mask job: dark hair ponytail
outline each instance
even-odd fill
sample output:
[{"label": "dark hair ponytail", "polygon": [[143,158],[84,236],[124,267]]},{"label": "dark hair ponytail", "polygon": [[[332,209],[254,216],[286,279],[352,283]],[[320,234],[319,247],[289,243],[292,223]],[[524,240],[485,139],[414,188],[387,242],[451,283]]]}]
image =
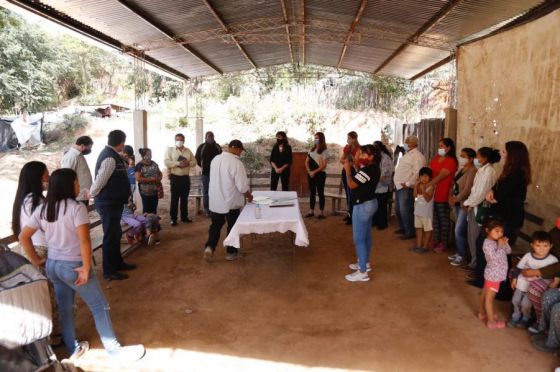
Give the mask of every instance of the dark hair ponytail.
[{"label": "dark hair ponytail", "polygon": [[26,212],[30,214],[33,213],[40,203],[44,200],[42,180],[44,174],[47,169],[46,165],[42,162],[36,161],[32,161],[25,164],[21,169],[16,194],[13,205],[12,212],[12,228],[13,234],[17,237],[21,231],[22,226],[20,226],[21,209],[27,195],[31,194],[31,210]]},{"label": "dark hair ponytail", "polygon": [[499,162],[501,159],[500,151],[496,149],[493,149],[489,147],[482,147],[478,149],[478,153],[484,158],[487,159],[488,163],[493,164]]}]

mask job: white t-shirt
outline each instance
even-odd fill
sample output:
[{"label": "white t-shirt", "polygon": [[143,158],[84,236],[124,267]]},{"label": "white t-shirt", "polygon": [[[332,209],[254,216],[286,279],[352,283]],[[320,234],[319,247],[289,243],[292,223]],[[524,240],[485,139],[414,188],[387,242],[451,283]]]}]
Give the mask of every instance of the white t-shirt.
[{"label": "white t-shirt", "polygon": [[85,224],[89,224],[89,218],[87,210],[84,204],[67,198],[67,200],[59,202],[59,213],[56,222],[49,222],[41,216],[41,208],[37,208],[28,222],[28,226],[44,232],[48,248],[48,259],[54,260],[71,261],[82,261],[79,238],[78,236],[77,227]]},{"label": "white t-shirt", "polygon": [[321,161],[326,161],[328,158],[328,153],[326,149],[320,154],[317,151],[317,150],[309,152],[309,156],[320,166],[321,165]]},{"label": "white t-shirt", "polygon": [[210,170],[209,195],[209,208],[211,212],[222,214],[227,214],[230,210],[239,209],[245,205],[245,198],[244,194],[248,191],[250,186],[245,167],[238,157],[228,152],[224,152],[212,159]]},{"label": "white t-shirt", "polygon": [[[32,207],[32,195],[28,194],[24,199],[23,204],[21,208],[20,215],[20,227],[22,230],[25,226],[29,226],[29,222],[32,217],[31,209]],[[47,244],[44,232],[38,229],[32,236],[32,241],[34,246],[42,246],[46,247]],[[40,210],[43,204],[43,200],[41,200],[39,204],[36,208],[36,210]]]},{"label": "white t-shirt", "polygon": [[[558,262],[558,259],[554,255],[550,254],[544,258],[540,259],[533,256],[531,252],[525,254],[519,262],[517,268],[521,270],[526,269],[539,269],[550,265]],[[531,281],[538,279],[537,277],[527,278],[520,274],[517,279],[517,283],[516,288],[523,292],[527,292],[529,288]]]},{"label": "white t-shirt", "polygon": [[[419,195],[415,198],[414,209],[414,215],[417,216],[422,217],[433,218],[433,209],[434,200],[433,196],[432,198],[428,203],[425,199],[423,195]],[[430,190],[433,187],[429,187],[426,191]]]}]

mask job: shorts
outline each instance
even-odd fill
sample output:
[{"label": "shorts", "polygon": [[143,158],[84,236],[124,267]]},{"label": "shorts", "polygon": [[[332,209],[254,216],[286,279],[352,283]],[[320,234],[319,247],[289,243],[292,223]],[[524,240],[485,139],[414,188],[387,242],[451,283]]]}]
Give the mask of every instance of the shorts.
[{"label": "shorts", "polygon": [[484,289],[488,289],[496,293],[500,292],[499,291],[500,285],[501,282],[496,282],[485,280],[484,285]]},{"label": "shorts", "polygon": [[422,229],[427,232],[433,231],[432,218],[430,217],[423,217],[415,215],[414,218],[414,225],[416,229]]}]

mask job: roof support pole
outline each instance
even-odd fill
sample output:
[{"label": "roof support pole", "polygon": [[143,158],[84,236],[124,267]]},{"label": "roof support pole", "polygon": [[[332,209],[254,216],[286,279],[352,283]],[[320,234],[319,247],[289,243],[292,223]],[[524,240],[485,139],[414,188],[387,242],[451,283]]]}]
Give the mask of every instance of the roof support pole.
[{"label": "roof support pole", "polygon": [[185,50],[219,74],[224,74],[221,70],[195,50],[186,44],[169,29],[165,25],[161,24],[154,19],[147,13],[135,5],[130,3],[126,0],[118,0],[118,2],[152,27],[161,33],[174,42],[183,49]]},{"label": "roof support pole", "polygon": [[419,37],[427,32],[440,22],[460,4],[464,0],[449,0],[436,14],[425,23],[411,36],[392,53],[374,72],[375,75],[385,67],[397,56],[405,49],[407,48],[408,44],[416,43]]},{"label": "roof support pole", "polygon": [[243,55],[253,67],[253,68],[257,69],[257,65],[255,63],[245,50],[240,44],[234,34],[231,33],[228,27],[225,23],[220,16],[209,2],[208,0],[202,0],[216,19],[220,24],[225,32],[229,35]]},{"label": "roof support pole", "polygon": [[281,5],[283,14],[283,18],[285,23],[286,34],[288,43],[290,56],[291,61],[292,65],[294,62],[292,46],[291,41],[289,26],[289,22],[288,18],[285,4],[285,0],[280,0]]},{"label": "roof support pole", "polygon": [[364,11],[368,1],[366,0],[362,0],[360,6],[356,15],[351,25],[344,43],[342,51],[337,64],[337,70],[341,66],[343,59],[347,50],[348,45],[357,25]]}]

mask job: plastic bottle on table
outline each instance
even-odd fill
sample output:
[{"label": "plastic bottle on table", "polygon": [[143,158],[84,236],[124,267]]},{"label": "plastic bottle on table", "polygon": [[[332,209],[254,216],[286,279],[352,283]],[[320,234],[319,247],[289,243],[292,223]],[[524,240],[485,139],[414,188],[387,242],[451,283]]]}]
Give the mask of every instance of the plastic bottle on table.
[{"label": "plastic bottle on table", "polygon": [[256,219],[260,219],[262,216],[262,212],[259,204],[256,204],[255,213],[255,217]]}]

